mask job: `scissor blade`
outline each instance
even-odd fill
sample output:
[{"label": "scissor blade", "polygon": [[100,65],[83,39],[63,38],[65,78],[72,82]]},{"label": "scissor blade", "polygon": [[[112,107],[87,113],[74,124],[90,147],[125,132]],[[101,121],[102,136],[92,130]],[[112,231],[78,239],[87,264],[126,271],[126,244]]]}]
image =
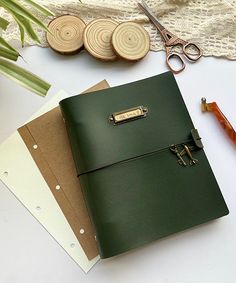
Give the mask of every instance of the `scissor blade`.
[{"label": "scissor blade", "polygon": [[140,2],[142,3],[138,3],[139,6],[143,11],[149,19],[155,26],[160,32],[165,29],[159,22],[156,17],[147,5],[145,1]]}]

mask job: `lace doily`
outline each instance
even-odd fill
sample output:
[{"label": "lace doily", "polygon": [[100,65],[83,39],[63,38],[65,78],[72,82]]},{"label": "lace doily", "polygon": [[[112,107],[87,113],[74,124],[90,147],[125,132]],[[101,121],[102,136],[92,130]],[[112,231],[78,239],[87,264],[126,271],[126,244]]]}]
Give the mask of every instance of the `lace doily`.
[{"label": "lace doily", "polygon": [[[200,45],[204,52],[204,56],[212,56],[223,57],[236,60],[236,0],[146,0],[147,3],[157,16],[162,24],[173,33],[186,40],[190,40]],[[139,8],[137,4],[140,0],[82,0],[82,3],[77,0],[37,0],[38,3],[47,7],[57,15],[68,14],[76,15],[80,17],[87,23],[94,19],[101,18],[110,18],[119,22],[130,21],[134,21],[143,25],[150,34],[151,42],[151,50],[157,51],[164,49],[163,42],[159,34]],[[17,26],[9,14],[0,8],[0,15],[11,22],[7,30],[3,34],[4,38],[9,41],[14,40],[20,40],[19,31]],[[47,46],[44,32],[39,31],[42,46]],[[33,13],[47,24],[52,19],[43,17],[40,13]],[[26,37],[26,42],[31,45],[36,44]],[[31,12],[32,8],[28,7]]]}]

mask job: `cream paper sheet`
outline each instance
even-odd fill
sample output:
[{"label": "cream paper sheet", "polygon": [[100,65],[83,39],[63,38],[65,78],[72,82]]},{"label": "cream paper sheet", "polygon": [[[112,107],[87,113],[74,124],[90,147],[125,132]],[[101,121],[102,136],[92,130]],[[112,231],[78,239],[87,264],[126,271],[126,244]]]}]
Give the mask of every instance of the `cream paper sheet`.
[{"label": "cream paper sheet", "polygon": [[[88,272],[99,259],[99,256],[90,261],[88,260],[80,244],[51,192],[29,152],[19,133],[16,131],[5,141],[0,146],[0,179],[17,198],[54,238],[72,258],[85,272]],[[61,91],[56,95],[35,114],[29,119],[32,120],[57,106],[60,100],[68,96],[65,91]]]}]

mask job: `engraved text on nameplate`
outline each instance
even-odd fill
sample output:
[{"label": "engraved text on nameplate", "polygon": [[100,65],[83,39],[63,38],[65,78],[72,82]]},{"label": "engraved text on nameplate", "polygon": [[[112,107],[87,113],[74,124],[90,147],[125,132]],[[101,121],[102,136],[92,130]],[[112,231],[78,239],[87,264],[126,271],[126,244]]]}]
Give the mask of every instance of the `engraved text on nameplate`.
[{"label": "engraved text on nameplate", "polygon": [[141,106],[137,106],[139,107],[136,107],[122,111],[114,113],[110,116],[110,120],[114,122],[114,124],[122,123],[123,122],[127,122],[130,120],[146,117],[147,111],[148,111],[146,107]]}]

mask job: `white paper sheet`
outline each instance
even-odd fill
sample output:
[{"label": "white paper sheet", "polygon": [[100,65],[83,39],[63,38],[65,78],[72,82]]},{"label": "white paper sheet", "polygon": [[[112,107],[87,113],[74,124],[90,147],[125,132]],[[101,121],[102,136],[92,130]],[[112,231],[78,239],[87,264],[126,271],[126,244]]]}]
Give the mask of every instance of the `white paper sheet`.
[{"label": "white paper sheet", "polygon": [[[0,145],[0,178],[3,182],[31,213],[45,228],[85,272],[88,272],[91,268],[99,259],[99,257],[97,257],[91,261],[88,260],[81,246],[55,199],[29,152],[21,137],[17,131]],[[63,91],[61,91],[56,95],[37,112],[30,120],[32,120],[57,106],[60,100],[69,96]]]}]

